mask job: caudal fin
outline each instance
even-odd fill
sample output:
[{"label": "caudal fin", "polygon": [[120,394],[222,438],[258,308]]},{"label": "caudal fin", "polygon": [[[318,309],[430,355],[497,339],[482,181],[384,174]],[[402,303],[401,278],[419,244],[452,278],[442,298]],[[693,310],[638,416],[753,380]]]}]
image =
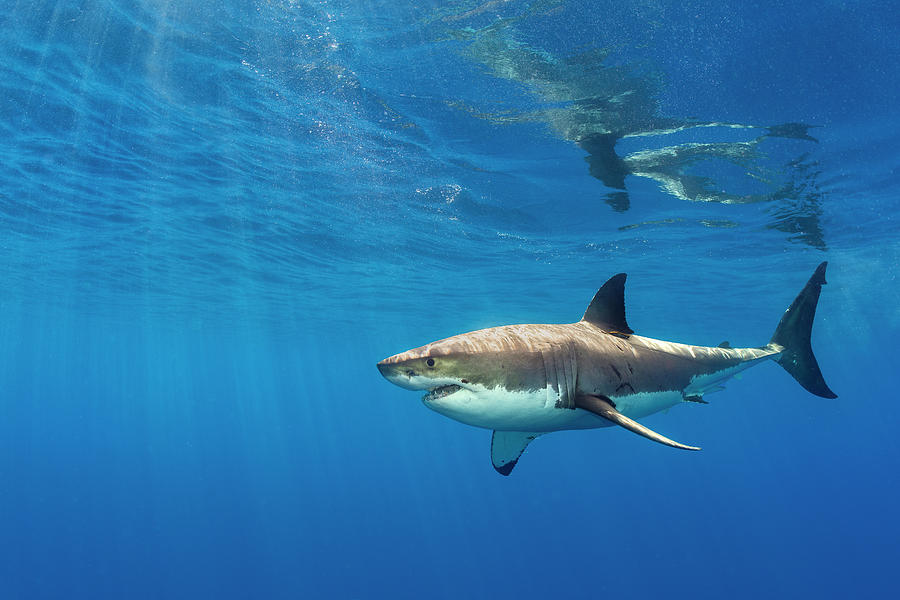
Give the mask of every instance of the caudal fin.
[{"label": "caudal fin", "polygon": [[783,347],[783,351],[777,362],[806,389],[817,396],[828,398],[838,397],[825,382],[811,347],[811,330],[822,285],[826,284],[825,273],[827,262],[823,262],[818,267],[806,285],[784,314],[770,342]]}]

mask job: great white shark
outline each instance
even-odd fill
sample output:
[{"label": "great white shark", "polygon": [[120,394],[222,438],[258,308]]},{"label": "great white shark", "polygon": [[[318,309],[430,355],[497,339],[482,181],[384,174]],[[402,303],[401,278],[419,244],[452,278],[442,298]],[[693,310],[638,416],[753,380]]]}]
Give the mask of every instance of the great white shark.
[{"label": "great white shark", "polygon": [[384,377],[402,388],[427,391],[422,402],[432,410],[466,424],[493,430],[491,457],[494,468],[503,475],[509,475],[528,444],[538,436],[553,431],[597,428],[617,425],[662,444],[691,451],[701,448],[678,443],[635,421],[685,401],[705,403],[704,395],[722,389],[723,384],[737,373],[766,360],[774,360],[811,393],[824,398],[837,398],[826,384],[810,345],[811,330],[828,262],[822,262],[782,317],[770,341],[762,347],[732,348],[726,341],[714,348],[663,341],[636,335],[626,322],[624,297],[625,273],[611,277],[596,294],[579,322],[568,324],[522,324],[488,328],[447,338],[386,358],[376,365]]}]

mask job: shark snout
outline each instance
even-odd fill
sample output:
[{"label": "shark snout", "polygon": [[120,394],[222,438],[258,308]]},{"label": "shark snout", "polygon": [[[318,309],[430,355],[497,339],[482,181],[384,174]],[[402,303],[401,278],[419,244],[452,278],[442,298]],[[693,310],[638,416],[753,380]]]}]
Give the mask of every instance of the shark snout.
[{"label": "shark snout", "polygon": [[385,359],[377,363],[377,367],[382,376],[392,383],[402,388],[413,390],[423,389],[423,385],[415,381],[420,375],[413,370],[409,366],[398,362],[396,356]]},{"label": "shark snout", "polygon": [[383,376],[387,377],[392,374],[404,371],[405,370],[409,370],[399,359],[400,354],[383,359],[377,363],[377,367]]},{"label": "shark snout", "polygon": [[382,376],[390,380],[391,380],[397,371],[397,364],[390,362],[390,359],[385,359],[377,363],[377,367]]},{"label": "shark snout", "polygon": [[383,376],[387,377],[391,369],[391,365],[388,361],[388,359],[385,359],[377,363],[377,367],[379,371]]}]

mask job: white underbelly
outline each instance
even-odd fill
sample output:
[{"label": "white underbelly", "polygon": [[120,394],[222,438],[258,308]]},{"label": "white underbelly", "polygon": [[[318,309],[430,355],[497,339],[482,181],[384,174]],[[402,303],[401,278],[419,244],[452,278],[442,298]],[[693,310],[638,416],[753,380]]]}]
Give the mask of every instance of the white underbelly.
[{"label": "white underbelly", "polygon": [[[473,426],[502,431],[546,432],[577,429],[587,429],[612,426],[610,421],[582,409],[558,408],[549,400],[547,390],[523,391],[508,391],[501,388],[492,389],[461,390],[444,398],[424,401],[426,406],[450,418]],[[655,393],[641,393],[614,399],[617,409],[628,417],[637,419],[668,408],[682,401],[681,392],[659,392]]]}]

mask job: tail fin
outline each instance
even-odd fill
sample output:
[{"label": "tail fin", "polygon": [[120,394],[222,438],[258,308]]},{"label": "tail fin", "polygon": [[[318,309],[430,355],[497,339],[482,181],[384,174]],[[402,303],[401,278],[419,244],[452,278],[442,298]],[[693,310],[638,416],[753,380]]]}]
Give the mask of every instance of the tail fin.
[{"label": "tail fin", "polygon": [[823,262],[818,267],[806,285],[784,314],[769,344],[781,345],[784,349],[777,362],[806,389],[817,396],[828,398],[838,397],[826,384],[812,350],[810,341],[812,326],[822,285],[826,284],[825,273],[827,262]]}]

